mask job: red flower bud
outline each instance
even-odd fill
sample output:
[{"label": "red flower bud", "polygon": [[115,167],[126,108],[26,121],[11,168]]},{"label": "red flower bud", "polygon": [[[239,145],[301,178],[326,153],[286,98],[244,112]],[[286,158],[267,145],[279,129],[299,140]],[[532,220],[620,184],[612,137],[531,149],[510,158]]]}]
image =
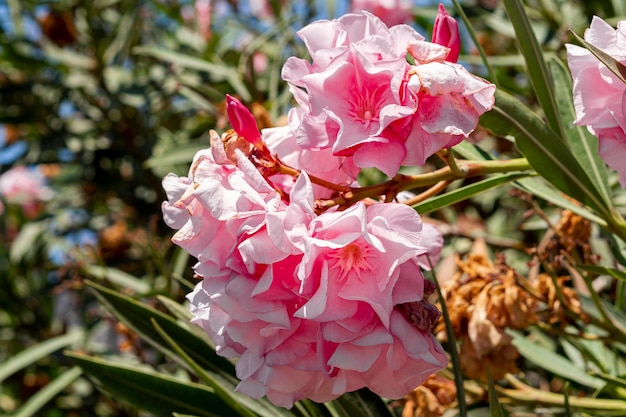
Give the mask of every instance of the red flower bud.
[{"label": "red flower bud", "polygon": [[433,29],[432,42],[446,47],[450,49],[445,61],[452,62],[456,62],[458,58],[460,50],[460,36],[458,28],[458,24],[456,20],[450,16],[443,5],[439,4],[438,10]]},{"label": "red flower bud", "polygon": [[230,122],[237,135],[244,138],[249,142],[253,144],[257,149],[262,150],[266,148],[261,138],[260,132],[255,119],[251,112],[239,101],[230,95],[226,95],[227,106],[226,104],[227,114]]}]

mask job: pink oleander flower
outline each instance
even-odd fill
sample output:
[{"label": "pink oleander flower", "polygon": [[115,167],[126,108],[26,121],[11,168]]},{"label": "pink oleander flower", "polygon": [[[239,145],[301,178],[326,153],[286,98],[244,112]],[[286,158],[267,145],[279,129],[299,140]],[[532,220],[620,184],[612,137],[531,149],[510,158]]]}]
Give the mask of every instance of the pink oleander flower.
[{"label": "pink oleander flower", "polygon": [[40,210],[41,203],[49,200],[54,196],[54,192],[46,184],[46,179],[41,170],[36,167],[32,168],[28,168],[24,166],[17,166],[0,175],[0,197],[9,205],[13,205],[20,206],[24,213],[29,217],[36,217]]},{"label": "pink oleander flower", "polygon": [[449,52],[445,59],[450,62],[457,62],[458,57],[460,52],[461,44],[460,36],[457,21],[449,15],[443,4],[439,4],[438,8],[438,12],[435,20],[433,29],[432,42],[449,48]]},{"label": "pink oleander flower", "polygon": [[[450,47],[424,41],[423,37],[407,25],[400,25],[389,28],[376,17],[366,12],[362,14],[348,14],[337,20],[314,22],[298,32],[310,52],[312,63],[292,56],[284,66],[282,74],[303,111],[289,124],[298,145],[306,149],[317,150],[331,148],[334,156],[349,157],[357,168],[376,167],[389,176],[394,176],[402,165],[423,165],[428,157],[443,148],[453,146],[469,135],[477,125],[478,117],[493,106],[495,86],[471,74],[461,66],[450,62],[452,51],[457,45],[451,22],[438,24],[439,40],[448,42]],[[406,59],[407,50],[416,59],[416,66],[409,65]],[[441,13],[440,22],[448,19]],[[445,38],[443,34],[447,29],[449,37]],[[336,88],[340,85],[350,87]]]},{"label": "pink oleander flower", "polygon": [[413,5],[413,0],[352,0],[351,12],[359,12],[365,10],[370,12],[378,17],[388,26],[392,26],[405,23],[412,18],[411,8]]},{"label": "pink oleander flower", "polygon": [[[291,109],[288,116],[290,125],[264,129],[261,134],[264,142],[272,153],[278,155],[281,161],[293,168],[304,171],[310,175],[338,185],[350,185],[356,181],[359,171],[350,158],[333,155],[331,148],[315,150],[308,149],[298,146],[295,135],[290,126],[299,125],[303,109],[298,107]],[[272,176],[271,181],[288,195],[295,181],[292,176],[284,176],[284,181],[280,181],[276,176]],[[330,198],[334,191],[324,187],[314,184],[313,188],[316,198]]]},{"label": "pink oleander flower", "polygon": [[249,271],[253,266],[248,260],[240,257],[236,246],[245,238],[262,232],[267,212],[284,209],[284,205],[278,193],[262,176],[256,168],[238,148],[234,150],[235,161],[228,159],[220,138],[215,132],[211,132],[211,149],[198,152],[193,161],[188,177],[178,177],[171,173],[162,180],[169,200],[162,204],[165,223],[179,231],[172,238],[173,242],[182,247],[200,261],[196,266],[198,273],[204,276],[228,273],[232,269]]},{"label": "pink oleander flower", "polygon": [[197,18],[197,22],[198,28],[202,37],[206,40],[210,39],[212,35],[211,24],[211,0],[196,0],[194,5]]},{"label": "pink oleander flower", "polygon": [[493,107],[494,103],[495,86],[472,74],[460,65],[445,61],[448,48],[432,43],[419,41],[410,44],[407,48],[418,64],[409,71],[408,90],[416,96],[417,110],[413,115],[406,143],[407,154],[402,163],[408,165],[423,165],[427,158],[443,148],[448,148],[457,144],[470,135],[477,125],[479,117]]},{"label": "pink oleander flower", "polygon": [[424,296],[431,292],[420,270],[421,257],[430,252],[437,256],[440,235],[425,236],[420,217],[411,207],[395,203],[357,204],[343,211],[315,212],[315,192],[306,172],[302,172],[291,188],[288,198],[282,198],[238,148],[233,153],[236,160],[229,159],[219,137],[212,132],[212,149],[198,152],[187,177],[166,176],[163,183],[169,199],[163,203],[164,220],[178,231],[172,240],[199,260],[194,269],[203,279],[189,296],[194,322],[203,328],[215,342],[218,354],[237,359],[236,372],[240,381],[237,391],[255,398],[265,396],[277,406],[291,407],[295,401],[306,398],[321,402],[332,400],[346,392],[366,387],[387,398],[399,398],[447,364],[447,357],[430,332],[439,314]]},{"label": "pink oleander flower", "polygon": [[[586,49],[575,45],[567,44],[568,63],[573,79],[573,91],[576,114],[575,124],[587,126],[590,132],[596,136],[599,142],[599,153],[603,160],[612,168],[619,173],[621,187],[626,187],[626,127],[626,85],[614,75],[611,71]],[[584,36],[585,40],[607,53],[621,63],[626,65],[626,21],[620,21],[616,30],[601,19],[594,16],[590,27],[585,32]]]}]

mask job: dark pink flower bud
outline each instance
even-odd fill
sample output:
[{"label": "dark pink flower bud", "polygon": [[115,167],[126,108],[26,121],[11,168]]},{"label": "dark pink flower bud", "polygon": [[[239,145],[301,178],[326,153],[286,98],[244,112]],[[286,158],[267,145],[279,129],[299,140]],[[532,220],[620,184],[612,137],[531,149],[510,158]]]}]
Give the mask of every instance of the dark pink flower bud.
[{"label": "dark pink flower bud", "polygon": [[446,47],[450,49],[450,51],[445,61],[452,62],[456,62],[458,58],[460,50],[460,36],[458,28],[458,24],[456,20],[450,16],[443,5],[439,4],[438,10],[433,29],[432,42]]},{"label": "dark pink flower bud", "polygon": [[251,112],[239,101],[235,98],[229,95],[226,95],[227,106],[226,104],[228,118],[237,135],[244,138],[249,142],[253,144],[257,149],[261,150],[266,148],[261,138],[261,135],[255,119]]}]

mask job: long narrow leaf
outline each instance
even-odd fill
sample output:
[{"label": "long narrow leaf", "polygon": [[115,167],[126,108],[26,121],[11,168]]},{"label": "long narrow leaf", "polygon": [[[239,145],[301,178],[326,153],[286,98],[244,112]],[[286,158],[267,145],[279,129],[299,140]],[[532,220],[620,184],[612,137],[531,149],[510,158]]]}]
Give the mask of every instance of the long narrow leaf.
[{"label": "long narrow leaf", "polygon": [[490,369],[488,369],[488,391],[489,405],[490,417],[504,417],[504,414],[499,402]]},{"label": "long narrow leaf", "polygon": [[543,199],[557,206],[570,211],[602,226],[606,227],[607,223],[605,220],[599,217],[587,208],[578,204],[565,196],[549,183],[547,183],[542,177],[534,177],[530,178],[524,178],[515,182],[514,185],[518,188],[533,195]]},{"label": "long narrow leaf", "polygon": [[485,191],[513,181],[528,177],[528,173],[513,172],[505,174],[499,175],[483,180],[436,197],[430,198],[423,202],[413,206],[418,213],[425,214],[439,209],[465,200],[473,196]]},{"label": "long narrow leaf", "polygon": [[30,417],[36,415],[37,412],[51,400],[79,377],[83,373],[80,367],[77,366],[67,371],[66,371],[60,376],[56,378],[34,394],[11,416],[14,417]]},{"label": "long narrow leaf", "polygon": [[101,387],[117,398],[125,400],[130,403],[159,417],[170,417],[173,412],[187,413],[203,417],[218,417],[230,415],[231,409],[210,389],[200,384],[184,381],[152,371],[140,369],[135,366],[126,365],[74,352],[67,352],[66,355],[79,365],[89,376],[96,380]]},{"label": "long narrow leaf", "polygon": [[166,341],[176,353],[179,356],[186,362],[196,375],[211,387],[217,396],[219,396],[232,410],[230,414],[231,415],[235,413],[243,417],[255,417],[255,414],[248,409],[242,406],[233,395],[214,378],[211,374],[207,372],[194,361],[159,325],[156,321],[152,320],[156,330]]},{"label": "long narrow leaf", "polygon": [[514,137],[516,145],[535,170],[558,189],[567,195],[587,205],[600,214],[606,215],[608,211],[605,205],[603,196],[595,187],[578,161],[567,147],[556,139],[557,135],[541,121],[539,117],[518,100],[509,94],[500,90],[496,92],[496,103],[493,109],[481,116],[480,123],[497,135],[504,137],[509,135]]},{"label": "long narrow leaf", "polygon": [[592,388],[600,388],[605,384],[601,379],[590,376],[583,369],[577,368],[574,364],[564,357],[542,346],[527,340],[525,336],[518,332],[512,331],[507,331],[513,338],[513,344],[526,359],[551,372],[564,378]]},{"label": "long narrow leaf", "polygon": [[608,186],[608,175],[606,165],[599,155],[598,146],[598,140],[583,126],[578,126],[574,124],[576,116],[573,100],[571,93],[572,89],[572,84],[569,72],[561,60],[555,57],[549,60],[549,64],[556,90],[560,92],[557,98],[557,104],[559,113],[564,126],[565,137],[570,147],[573,154],[578,160],[589,176],[591,180],[603,196],[605,205],[612,208],[611,195]]},{"label": "long narrow leaf", "polygon": [[592,44],[586,41],[574,32],[570,30],[570,32],[581,45],[587,49],[614,74],[624,83],[626,84],[626,66],[617,60],[613,57],[603,51]]},{"label": "long narrow leaf", "polygon": [[557,108],[556,100],[556,96],[548,68],[544,59],[543,52],[535,36],[521,0],[503,0],[503,4],[515,31],[520,50],[525,59],[528,74],[536,96],[544,113],[549,126],[553,131],[559,134],[554,138],[563,142],[563,129]]},{"label": "long narrow leaf", "polygon": [[144,339],[163,352],[173,357],[177,357],[167,343],[155,329],[152,323],[153,319],[172,337],[176,339],[189,355],[204,368],[220,371],[225,375],[234,375],[234,366],[225,359],[217,355],[212,347],[204,340],[169,316],[134,299],[94,283],[86,281],[88,285],[93,289],[98,299],[120,320]]},{"label": "long narrow leaf", "polygon": [[48,356],[54,352],[64,348],[82,340],[84,334],[80,329],[39,343],[19,353],[0,364],[0,383],[14,373],[34,363],[43,358]]},{"label": "long narrow leaf", "polygon": [[238,72],[227,66],[208,62],[204,60],[183,54],[153,47],[138,46],[133,49],[133,53],[143,55],[151,56],[181,67],[209,73],[215,81],[228,81],[237,94],[245,101],[250,101],[252,97],[243,82]]}]

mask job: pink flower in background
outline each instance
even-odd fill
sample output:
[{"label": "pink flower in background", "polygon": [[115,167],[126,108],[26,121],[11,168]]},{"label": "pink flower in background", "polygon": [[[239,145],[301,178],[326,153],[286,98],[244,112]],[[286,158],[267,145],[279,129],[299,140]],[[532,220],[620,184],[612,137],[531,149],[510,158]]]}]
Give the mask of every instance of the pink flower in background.
[{"label": "pink flower in background", "polygon": [[[626,157],[626,85],[614,75],[611,71],[586,49],[575,45],[567,44],[568,63],[573,79],[573,91],[577,125],[584,125],[599,139],[599,154],[609,166],[619,173],[621,186],[626,187],[626,165],[624,161]],[[586,30],[584,36],[585,40],[607,53],[621,63],[626,64],[626,21],[620,21],[616,30],[598,17],[594,17],[591,24],[590,28]]]},{"label": "pink flower in background", "polygon": [[36,216],[39,212],[41,203],[49,200],[54,196],[54,192],[46,184],[46,178],[40,169],[36,167],[30,168],[23,166],[17,166],[0,175],[0,196],[7,204],[20,206],[26,215],[31,218]]},{"label": "pink flower in background", "polygon": [[435,20],[433,29],[432,42],[449,48],[449,52],[445,59],[450,62],[457,62],[460,51],[461,43],[457,21],[449,15],[443,4],[439,4],[438,8],[438,12]]},{"label": "pink flower in background", "polygon": [[209,40],[212,36],[211,25],[211,0],[195,0],[195,9],[198,28],[202,36],[205,40]]},{"label": "pink flower in background", "polygon": [[392,26],[405,23],[412,18],[411,8],[413,5],[413,0],[353,0],[351,7],[352,12],[368,11],[380,18],[387,26]]}]

